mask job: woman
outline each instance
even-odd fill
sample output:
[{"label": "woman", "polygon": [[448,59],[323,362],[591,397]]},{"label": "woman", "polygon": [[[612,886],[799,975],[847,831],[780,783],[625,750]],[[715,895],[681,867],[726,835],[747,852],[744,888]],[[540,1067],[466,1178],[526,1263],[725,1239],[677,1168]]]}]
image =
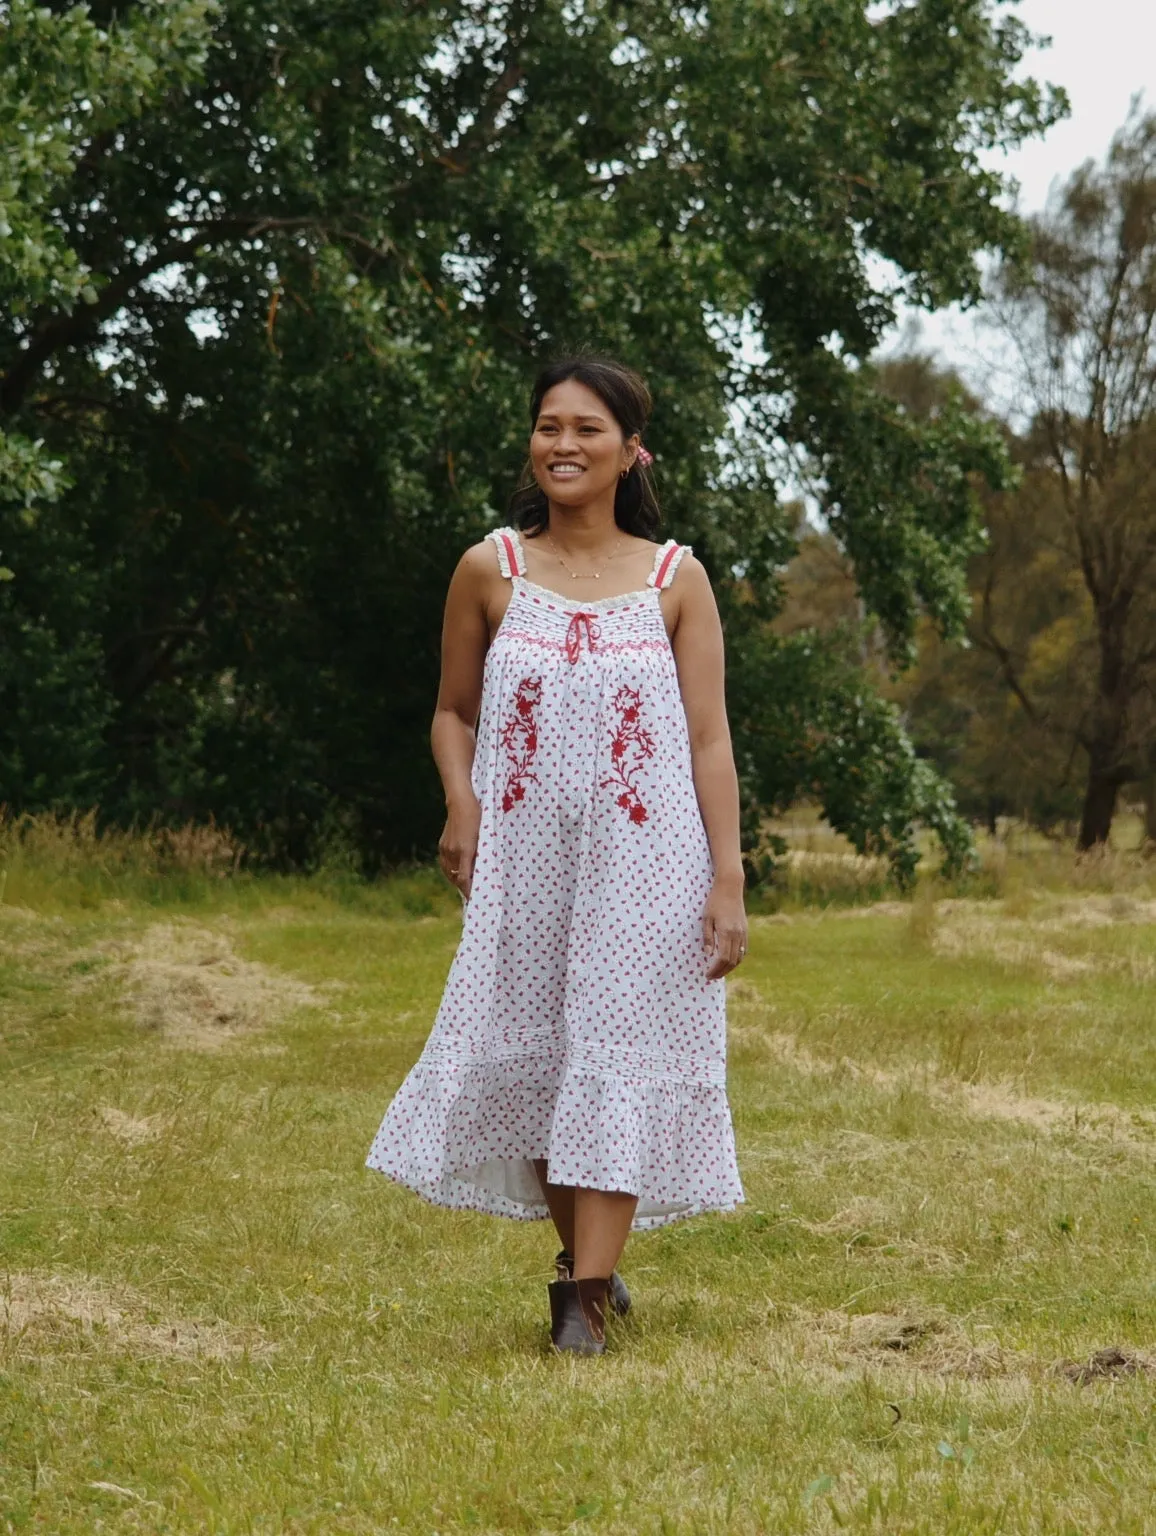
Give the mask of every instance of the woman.
[{"label": "woman", "polygon": [[629,1232],[742,1201],[725,1080],[725,982],[746,949],[737,782],[724,708],[722,632],[707,574],[684,545],[654,542],[659,512],[642,438],[651,400],[639,376],[612,362],[579,357],[545,368],[532,391],[529,469],[513,501],[514,526],[496,530],[462,557],[449,587],[443,633],[442,678],[431,738],[448,805],[440,865],[466,901],[462,936],[430,1038],[385,1115],[366,1162],[436,1203],[522,1218],[551,1217],[563,1244],[549,1292],[554,1346],[565,1353],[602,1353],[606,1312],[625,1313],[631,1299],[616,1269]]}]

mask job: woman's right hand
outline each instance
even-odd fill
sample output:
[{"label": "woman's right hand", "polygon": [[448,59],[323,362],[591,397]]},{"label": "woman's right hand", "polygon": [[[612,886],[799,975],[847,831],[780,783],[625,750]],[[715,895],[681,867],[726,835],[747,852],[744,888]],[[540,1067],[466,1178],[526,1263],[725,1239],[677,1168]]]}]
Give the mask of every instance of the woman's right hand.
[{"label": "woman's right hand", "polygon": [[445,826],[439,842],[438,851],[440,867],[447,878],[468,899],[471,887],[481,822],[481,807],[476,797],[471,794],[468,798],[449,807]]}]

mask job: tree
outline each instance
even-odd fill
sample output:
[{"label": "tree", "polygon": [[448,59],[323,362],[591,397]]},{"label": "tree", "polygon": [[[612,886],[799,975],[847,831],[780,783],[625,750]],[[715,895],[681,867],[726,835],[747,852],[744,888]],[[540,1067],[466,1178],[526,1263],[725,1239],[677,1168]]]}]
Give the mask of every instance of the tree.
[{"label": "tree", "polygon": [[[79,25],[112,74],[123,38],[172,16],[200,41],[182,50],[158,34],[155,90],[116,97],[117,113],[87,122],[88,77],[62,44],[54,58],[63,149],[24,198],[80,286],[44,289],[15,269],[6,277],[25,296],[0,319],[0,429],[65,465],[74,485],[54,507],[43,494],[36,523],[0,510],[0,548],[15,576],[0,596],[9,632],[46,614],[101,731],[81,754],[113,814],[216,812],[276,855],[307,858],[328,815],[376,859],[430,846],[440,808],[424,759],[441,592],[458,550],[499,516],[520,452],[528,371],[544,352],[586,342],[629,357],[648,374],[659,398],[652,436],[673,528],[696,545],[718,583],[734,649],[771,615],[791,533],[775,492],[781,446],[809,463],[831,522],[897,657],[906,654],[921,611],[951,630],[965,609],[961,565],[975,537],[973,477],[1002,474],[998,442],[963,415],[917,423],[877,393],[866,360],[902,296],[929,304],[978,296],[977,252],[1014,244],[1018,234],[977,154],[1047,127],[1063,102],[1014,74],[1029,37],[998,5],[962,0],[867,6],[860,0],[722,0],[708,8],[547,0],[466,0],[404,8],[374,0],[226,0],[220,7],[34,8],[19,0],[8,7],[9,39],[35,25],[55,39]],[[0,688],[25,699],[28,719],[61,714],[33,666],[2,661]],[[746,711],[745,755],[777,710],[777,658],[764,648],[760,698]],[[22,98],[34,96],[28,51],[10,45],[3,57]],[[29,729],[4,716],[3,749],[15,761]],[[20,781],[13,797],[33,805],[60,790]],[[763,361],[751,368],[739,338],[758,336]],[[54,580],[43,552],[54,558],[85,581]]]},{"label": "tree", "polygon": [[[141,4],[116,28],[99,28],[82,5],[63,9],[17,3],[0,7],[0,311],[6,343],[4,388],[8,390],[28,360],[21,349],[38,317],[85,316],[100,303],[93,278],[56,206],[55,195],[101,146],[113,142],[136,119],[194,81],[204,61],[213,7],[202,0]],[[21,567],[22,591],[0,606],[0,799],[31,805],[89,804],[105,788],[105,737],[115,705],[100,675],[103,656],[94,626],[98,582],[84,566],[88,550],[63,518],[37,521],[68,485],[63,463],[46,444],[36,412],[0,411],[0,554]],[[0,583],[14,580],[12,565],[0,565]]]},{"label": "tree", "polygon": [[[1079,573],[1088,600],[1086,617],[1075,603],[1041,686],[1019,634],[999,611],[995,590],[998,550],[976,627],[976,638],[998,662],[1003,678],[1029,720],[1040,727],[1067,733],[1087,765],[1078,841],[1082,849],[1107,841],[1121,785],[1149,777],[1156,757],[1156,582],[1156,164],[1156,117],[1134,114],[1115,140],[1103,167],[1089,163],[1076,172],[1033,227],[1029,260],[1005,269],[998,297],[998,315],[1015,345],[1022,388],[1032,419],[1026,437],[1027,479],[1019,500],[1040,527],[1042,509],[1062,509],[1046,536],[1059,564]],[[1045,695],[1059,681],[1066,704],[1058,713]]]},{"label": "tree", "polygon": [[[929,621],[920,623],[915,666],[883,683],[884,695],[899,704],[916,749],[950,781],[964,813],[995,827],[998,816],[1023,816],[1046,828],[1070,822],[1078,810],[1072,782],[1071,708],[1082,663],[1075,640],[1091,630],[1083,623],[1087,605],[1076,565],[1070,558],[1057,497],[1048,495],[1048,479],[1029,468],[1026,475],[1004,493],[981,492],[984,539],[967,566],[971,609],[961,645],[945,639]],[[934,419],[952,399],[976,417],[988,414],[982,402],[966,390],[958,376],[927,355],[916,352],[888,358],[878,369],[882,389],[917,419]],[[1003,664],[985,637],[994,627],[1005,636],[1032,688],[1038,707],[1029,715],[1007,685]],[[1021,469],[1031,453],[1006,424],[1001,424],[1014,463]]]}]

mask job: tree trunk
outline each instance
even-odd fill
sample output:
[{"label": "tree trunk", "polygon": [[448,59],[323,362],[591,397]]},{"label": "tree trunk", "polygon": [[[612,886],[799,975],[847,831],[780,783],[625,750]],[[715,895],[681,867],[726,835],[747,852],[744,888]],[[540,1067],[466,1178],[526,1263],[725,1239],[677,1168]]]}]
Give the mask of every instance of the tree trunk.
[{"label": "tree trunk", "polygon": [[1145,841],[1150,844],[1156,844],[1156,772],[1150,772],[1141,783],[1144,807]]},{"label": "tree trunk", "polygon": [[1116,773],[1099,768],[1094,760],[1090,766],[1077,843],[1078,850],[1084,851],[1107,842],[1113,821],[1119,789],[1118,777]]}]

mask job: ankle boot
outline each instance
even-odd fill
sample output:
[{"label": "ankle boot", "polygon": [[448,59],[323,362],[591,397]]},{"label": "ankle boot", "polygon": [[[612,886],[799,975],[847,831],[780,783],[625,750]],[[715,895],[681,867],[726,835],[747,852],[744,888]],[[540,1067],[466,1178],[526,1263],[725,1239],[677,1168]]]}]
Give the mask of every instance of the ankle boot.
[{"label": "ankle boot", "polygon": [[[631,1307],[631,1297],[628,1289],[618,1272],[614,1271],[610,1276],[609,1285],[608,1304],[610,1312],[619,1317],[625,1317]],[[572,1278],[574,1263],[573,1255],[564,1249],[557,1254],[555,1260],[557,1280],[568,1280]]]},{"label": "ankle boot", "polygon": [[604,1278],[575,1279],[556,1280],[548,1285],[551,1313],[551,1337],[554,1348],[559,1352],[586,1356],[603,1354],[605,1349],[604,1324],[610,1281]]}]

